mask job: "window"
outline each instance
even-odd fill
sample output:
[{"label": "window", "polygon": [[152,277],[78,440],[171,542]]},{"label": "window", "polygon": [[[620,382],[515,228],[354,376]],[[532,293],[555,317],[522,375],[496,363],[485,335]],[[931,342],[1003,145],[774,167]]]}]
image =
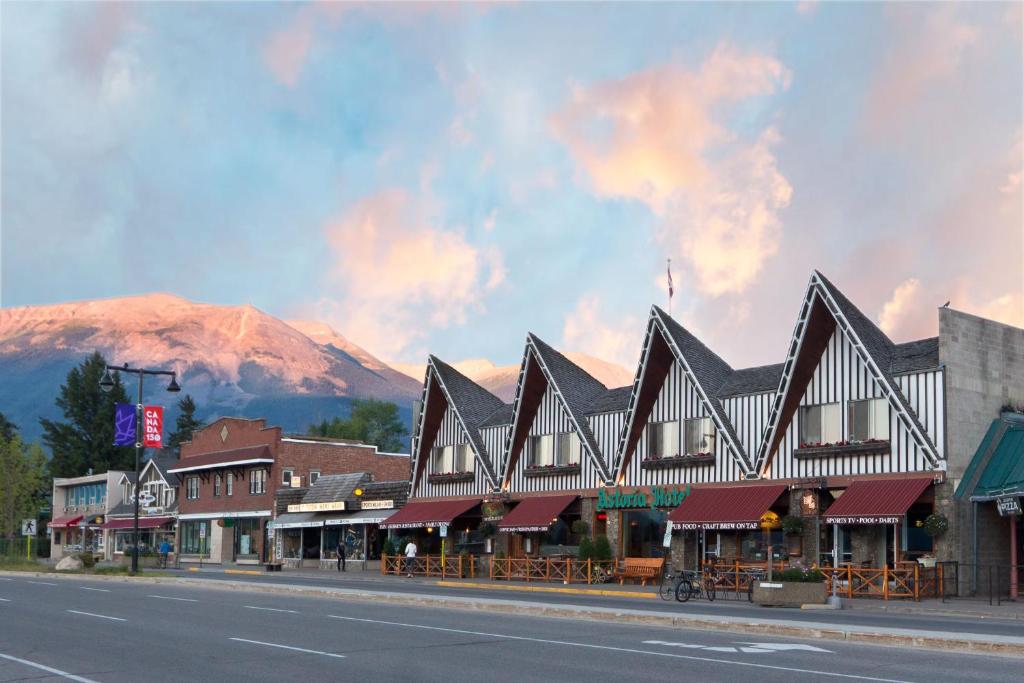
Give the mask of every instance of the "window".
[{"label": "window", "polygon": [[228,471],[226,475],[226,496],[233,496],[233,484],[234,476],[233,472]]},{"label": "window", "polygon": [[131,501],[132,491],[132,487],[130,482],[126,481],[122,485],[122,500],[127,501]]},{"label": "window", "polygon": [[54,543],[58,546],[62,545],[61,544],[61,540],[62,536],[60,531],[55,531],[54,534]]},{"label": "window", "polygon": [[686,455],[699,455],[713,453],[715,449],[716,429],[711,418],[705,418],[689,419],[685,421],[685,435]]},{"label": "window", "polygon": [[675,420],[665,422],[653,422],[648,425],[648,451],[649,457],[659,458],[664,457],[671,457],[679,455],[679,423]]},{"label": "window", "polygon": [[817,405],[800,407],[800,444],[805,445],[814,445],[833,444],[841,440],[841,415],[839,402]]},{"label": "window", "polygon": [[222,486],[222,476],[219,472],[214,475],[214,485],[213,496],[218,498],[221,494]]},{"label": "window", "polygon": [[887,399],[869,399],[865,400],[849,401],[848,406],[848,437],[850,441],[889,440],[889,408]]},{"label": "window", "polygon": [[309,473],[308,483],[311,486],[316,483],[320,476],[320,471],[315,470],[311,470]]},{"label": "window", "polygon": [[528,456],[527,465],[533,467],[539,467],[554,464],[554,434],[543,434],[529,437],[528,444]]},{"label": "window", "polygon": [[282,485],[285,487],[291,487],[291,480],[294,474],[294,470],[290,469],[284,469],[282,472]]},{"label": "window", "polygon": [[266,490],[267,471],[263,469],[254,469],[249,471],[249,491],[250,495],[257,495],[264,494]]},{"label": "window", "polygon": [[432,454],[432,471],[435,473],[447,473],[453,471],[454,463],[454,446],[446,446],[434,447]]},{"label": "window", "polygon": [[169,486],[165,486],[163,492],[164,501],[163,506],[168,507],[172,506],[175,500],[175,489]]},{"label": "window", "polygon": [[[236,558],[255,558],[258,554],[258,543],[260,535],[261,525],[259,519],[249,518],[240,518],[235,521],[234,536],[234,553]],[[263,472],[265,475],[265,470],[257,470]]]},{"label": "window", "polygon": [[195,500],[199,498],[199,486],[200,482],[198,476],[191,476],[186,479],[186,484],[187,498],[191,500]]},{"label": "window", "polygon": [[555,464],[560,465],[574,465],[579,463],[580,459],[581,443],[579,438],[574,431],[573,432],[561,433],[557,435],[557,454]]},{"label": "window", "polygon": [[178,535],[180,539],[180,552],[183,554],[198,554],[201,552],[208,552],[209,548],[207,539],[203,539],[200,529],[201,527],[208,532],[211,522],[205,521],[180,521],[178,529]]},{"label": "window", "polygon": [[470,472],[474,471],[474,460],[470,446],[467,442],[466,444],[460,444],[455,447],[455,456],[454,471],[461,472]]}]

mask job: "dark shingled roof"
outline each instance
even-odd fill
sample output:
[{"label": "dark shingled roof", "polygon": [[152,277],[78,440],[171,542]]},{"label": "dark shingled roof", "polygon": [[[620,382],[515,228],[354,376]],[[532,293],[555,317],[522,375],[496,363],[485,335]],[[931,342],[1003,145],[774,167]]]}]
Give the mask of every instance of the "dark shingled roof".
[{"label": "dark shingled roof", "polygon": [[481,426],[487,418],[505,405],[500,399],[449,365],[434,356],[430,356],[430,362],[447,392],[450,401],[461,418],[468,433],[468,437],[481,457],[485,470],[492,481],[497,481],[493,468],[491,457],[479,432]]},{"label": "dark shingled roof", "polygon": [[898,374],[936,368],[939,364],[939,352],[938,337],[924,339],[895,345],[890,370],[894,374]]},{"label": "dark shingled roof", "polygon": [[885,371],[890,366],[893,353],[893,342],[866,316],[833,284],[819,271],[814,271],[824,287],[835,301],[844,316],[853,328],[868,352],[878,365]]},{"label": "dark shingled roof", "polygon": [[504,404],[482,422],[480,426],[482,428],[499,426],[511,424],[514,416],[514,407],[512,403]]},{"label": "dark shingled roof", "polygon": [[730,377],[718,391],[719,396],[724,397],[760,393],[778,390],[784,364],[780,363],[771,365],[760,366],[735,370]]},{"label": "dark shingled roof", "polygon": [[611,476],[604,457],[585,417],[597,399],[604,396],[609,390],[604,385],[570,360],[530,332],[528,337],[536,350],[539,357],[550,374],[550,379],[564,398],[568,410],[579,427],[581,439],[587,443],[588,450],[592,452],[603,476]]},{"label": "dark shingled roof", "polygon": [[167,470],[172,468],[178,464],[179,460],[171,450],[167,449],[160,449],[150,458],[162,474],[169,485],[174,486],[181,482],[178,474],[169,474]]},{"label": "dark shingled roof", "polygon": [[369,474],[362,472],[328,475],[321,475],[317,480],[308,490],[302,499],[302,503],[336,502],[354,498],[354,489],[369,480]]},{"label": "dark shingled roof", "polygon": [[587,412],[588,415],[626,410],[633,387],[632,385],[629,385],[608,390],[604,394],[597,397],[593,402]]}]

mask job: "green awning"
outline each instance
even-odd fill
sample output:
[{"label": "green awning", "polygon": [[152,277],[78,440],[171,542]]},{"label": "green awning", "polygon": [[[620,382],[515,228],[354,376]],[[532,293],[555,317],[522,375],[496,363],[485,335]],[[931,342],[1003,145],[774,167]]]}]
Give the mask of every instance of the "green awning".
[{"label": "green awning", "polygon": [[999,419],[994,420],[974,456],[956,492],[958,498],[968,497],[973,501],[986,501],[1005,496],[1024,496],[1024,419],[1015,415],[1007,415]]}]

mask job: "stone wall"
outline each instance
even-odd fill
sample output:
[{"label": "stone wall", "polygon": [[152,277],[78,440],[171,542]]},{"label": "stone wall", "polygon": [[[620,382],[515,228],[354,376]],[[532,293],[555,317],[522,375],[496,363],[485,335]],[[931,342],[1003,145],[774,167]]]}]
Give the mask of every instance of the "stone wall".
[{"label": "stone wall", "polygon": [[[999,416],[1000,408],[1007,403],[1024,404],[1024,330],[946,308],[939,308],[939,359],[945,370],[946,414],[946,450],[948,465],[948,482],[936,487],[936,510],[950,519],[950,530],[936,541],[936,554],[940,560],[956,560],[965,564],[974,563],[974,553],[971,544],[971,526],[970,501],[955,501],[952,495],[991,422]],[[979,519],[979,534],[985,523]]]}]

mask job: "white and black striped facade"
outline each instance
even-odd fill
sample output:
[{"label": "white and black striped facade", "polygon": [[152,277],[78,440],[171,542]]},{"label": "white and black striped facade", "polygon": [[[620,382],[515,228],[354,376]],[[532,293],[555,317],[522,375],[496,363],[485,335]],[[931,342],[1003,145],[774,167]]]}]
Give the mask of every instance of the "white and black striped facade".
[{"label": "white and black striped facade", "polygon": [[[933,474],[939,479],[945,471],[945,376],[939,360],[937,338],[897,345],[890,341],[816,271],[808,286],[803,307],[785,362],[759,368],[733,369],[658,307],[652,308],[639,367],[632,387],[606,388],[531,334],[527,339],[515,397],[511,405],[454,390],[446,391],[433,365],[428,365],[422,410],[414,431],[414,466],[410,489],[412,498],[516,496],[574,492],[593,498],[599,488],[726,484],[760,479],[791,483],[812,478],[840,477],[841,487],[852,478]],[[844,438],[848,433],[847,403],[868,398],[886,399],[889,407],[889,444],[859,452],[854,448],[827,449],[810,457],[800,452],[800,406],[839,403]],[[650,423],[675,422],[681,445],[685,420],[706,417],[715,424],[714,456],[670,466],[647,466]],[[574,432],[580,441],[579,471],[539,476],[527,472],[526,442],[530,436]],[[432,483],[430,450],[437,446],[471,443],[477,460],[472,482]]]}]

